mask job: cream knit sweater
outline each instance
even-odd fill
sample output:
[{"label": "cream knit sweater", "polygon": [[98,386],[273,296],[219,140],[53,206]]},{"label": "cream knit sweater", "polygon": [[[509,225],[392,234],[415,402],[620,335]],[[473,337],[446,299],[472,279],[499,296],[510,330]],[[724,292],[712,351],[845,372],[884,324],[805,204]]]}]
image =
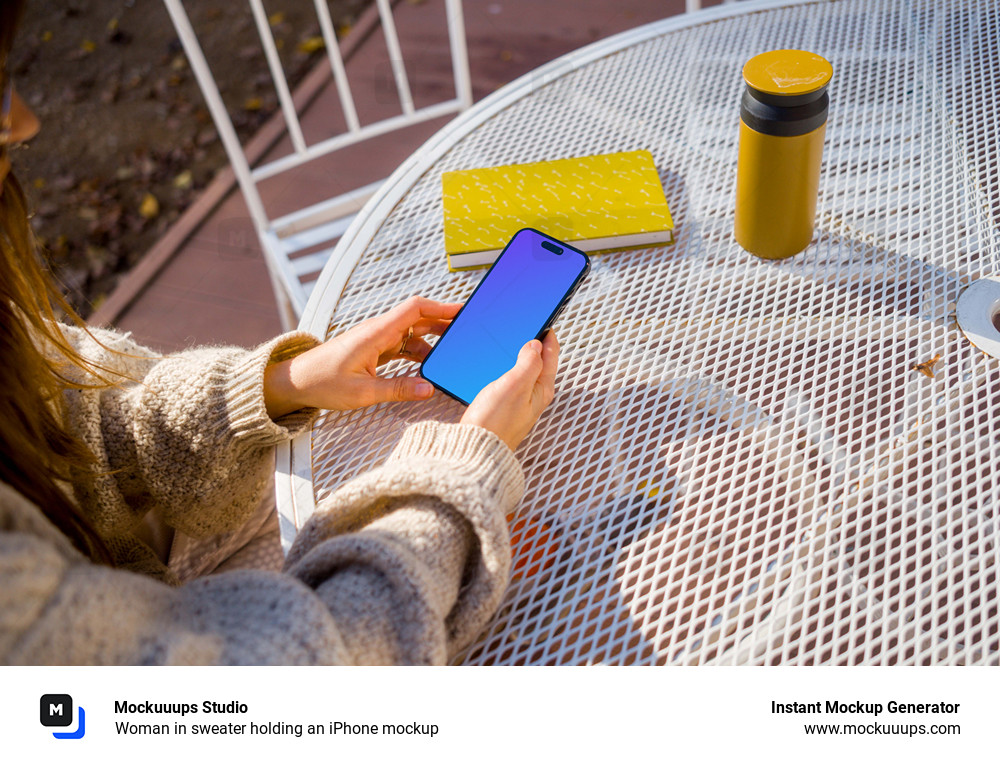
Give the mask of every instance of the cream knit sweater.
[{"label": "cream knit sweater", "polygon": [[94,565],[80,555],[39,509],[7,485],[0,483],[0,659],[10,664],[171,663],[441,663],[476,636],[499,603],[508,578],[510,557],[506,517],[523,493],[523,475],[511,451],[495,434],[474,426],[426,422],[409,427],[385,465],[347,482],[322,504],[295,541],[283,574],[246,570],[209,576],[181,585],[137,532],[148,513],[180,534],[225,542],[246,524],[269,484],[272,447],[310,427],[316,412],[301,411],[272,422],[266,414],[263,398],[263,368],[316,345],[315,337],[293,332],[251,351],[229,348],[202,348],[163,358],[112,332],[93,330],[104,345],[132,356],[112,355],[80,329],[68,328],[66,334],[83,355],[123,373],[113,388],[72,391],[68,409],[70,424],[98,456],[100,475],[90,488],[74,487],[75,499],[110,546],[117,568]]}]

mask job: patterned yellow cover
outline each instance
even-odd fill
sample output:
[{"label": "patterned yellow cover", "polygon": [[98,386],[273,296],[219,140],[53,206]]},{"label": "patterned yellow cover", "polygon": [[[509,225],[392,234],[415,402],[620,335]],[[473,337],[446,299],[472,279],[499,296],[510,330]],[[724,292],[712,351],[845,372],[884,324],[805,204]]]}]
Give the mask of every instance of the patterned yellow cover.
[{"label": "patterned yellow cover", "polygon": [[445,246],[451,270],[489,265],[517,230],[528,226],[589,251],[673,242],[673,223],[651,152],[644,150],[442,173]]}]

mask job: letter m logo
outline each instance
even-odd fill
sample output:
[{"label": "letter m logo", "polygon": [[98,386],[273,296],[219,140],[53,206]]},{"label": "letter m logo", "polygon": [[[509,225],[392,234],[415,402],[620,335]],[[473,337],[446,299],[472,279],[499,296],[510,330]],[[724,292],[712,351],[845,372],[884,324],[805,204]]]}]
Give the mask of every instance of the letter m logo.
[{"label": "letter m logo", "polygon": [[[70,695],[60,694],[41,695],[40,702],[40,723],[46,727],[67,727],[73,723],[74,712],[73,701]],[[81,739],[85,734],[85,710],[80,706],[77,711],[77,729],[73,731],[65,731],[53,732],[53,736],[57,739]]]},{"label": "letter m logo", "polygon": [[57,694],[42,695],[40,702],[40,721],[43,726],[50,727],[63,727],[71,725],[73,721],[73,704],[71,695]]}]

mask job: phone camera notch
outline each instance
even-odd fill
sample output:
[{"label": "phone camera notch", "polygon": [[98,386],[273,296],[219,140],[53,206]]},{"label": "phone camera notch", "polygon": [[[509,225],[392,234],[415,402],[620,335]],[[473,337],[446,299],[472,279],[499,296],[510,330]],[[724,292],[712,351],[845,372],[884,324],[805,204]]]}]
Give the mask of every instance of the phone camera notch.
[{"label": "phone camera notch", "polygon": [[548,241],[542,241],[542,247],[551,252],[557,255],[561,255],[564,250],[556,245]]}]

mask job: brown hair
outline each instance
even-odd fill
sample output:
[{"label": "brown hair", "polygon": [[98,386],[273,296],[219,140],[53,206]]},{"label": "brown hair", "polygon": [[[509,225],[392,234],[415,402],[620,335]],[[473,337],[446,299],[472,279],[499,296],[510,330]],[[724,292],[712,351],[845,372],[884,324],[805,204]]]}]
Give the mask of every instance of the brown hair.
[{"label": "brown hair", "polygon": [[[87,372],[96,379],[98,387],[110,385],[96,366],[86,361],[74,349],[60,329],[53,304],[72,322],[82,327],[86,325],[54,286],[52,275],[41,265],[29,224],[25,196],[14,175],[8,174],[0,194],[0,392],[0,479],[35,504],[83,553],[96,562],[111,563],[111,557],[102,539],[59,485],[83,482],[93,475],[96,458],[84,442],[64,426],[65,391],[91,386],[73,380],[69,370]],[[5,67],[25,0],[0,0],[0,67]]]}]

